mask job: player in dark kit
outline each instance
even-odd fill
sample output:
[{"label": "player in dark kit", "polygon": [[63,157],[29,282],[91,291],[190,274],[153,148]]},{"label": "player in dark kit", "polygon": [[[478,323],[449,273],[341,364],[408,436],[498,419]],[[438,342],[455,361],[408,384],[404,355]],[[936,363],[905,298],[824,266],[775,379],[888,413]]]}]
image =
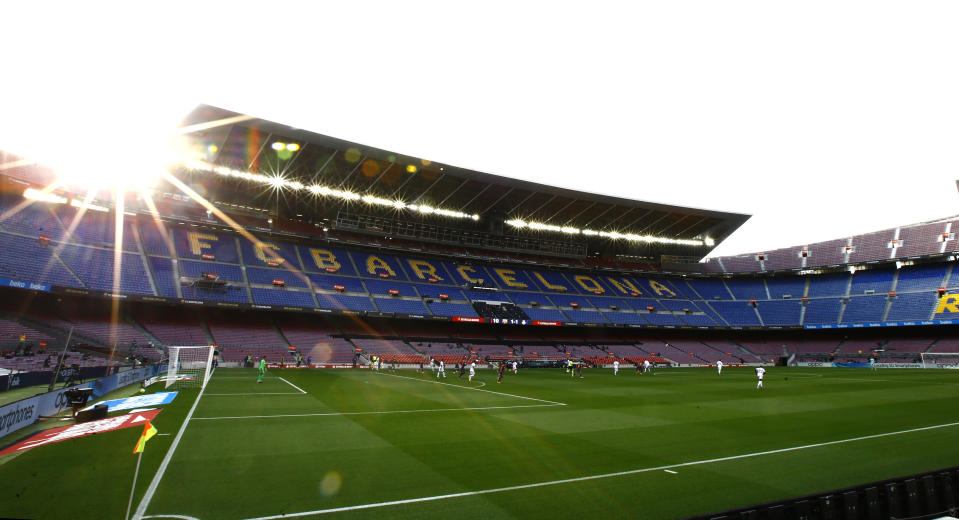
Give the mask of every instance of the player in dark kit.
[{"label": "player in dark kit", "polygon": [[503,377],[505,370],[505,363],[501,361],[498,365],[498,374],[497,383],[500,383]]},{"label": "player in dark kit", "polygon": [[464,363],[457,363],[458,374],[458,378],[461,379],[465,373],[466,369],[466,364]]}]

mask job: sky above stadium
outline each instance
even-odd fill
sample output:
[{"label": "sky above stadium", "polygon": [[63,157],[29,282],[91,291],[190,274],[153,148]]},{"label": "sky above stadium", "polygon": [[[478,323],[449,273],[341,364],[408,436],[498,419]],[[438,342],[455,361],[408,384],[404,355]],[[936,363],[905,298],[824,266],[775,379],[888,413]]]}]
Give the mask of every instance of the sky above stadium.
[{"label": "sky above stadium", "polygon": [[56,150],[73,157],[88,145],[110,147],[119,165],[141,161],[148,144],[197,104],[206,103],[328,135],[460,167],[569,188],[657,202],[752,214],[753,218],[715,250],[712,256],[754,252],[808,243],[959,214],[959,94],[959,31],[955,31],[959,2],[690,2],[573,3],[341,2],[336,5],[275,2],[165,3],[152,9],[128,4],[40,6],[25,1],[3,6],[4,79],[0,82],[0,148],[40,155]]}]

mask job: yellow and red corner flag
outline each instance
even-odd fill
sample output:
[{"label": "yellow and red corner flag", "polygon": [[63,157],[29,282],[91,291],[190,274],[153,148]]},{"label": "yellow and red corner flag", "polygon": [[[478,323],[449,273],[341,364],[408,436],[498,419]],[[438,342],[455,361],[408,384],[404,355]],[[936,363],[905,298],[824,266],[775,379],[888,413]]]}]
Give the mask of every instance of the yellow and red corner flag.
[{"label": "yellow and red corner flag", "polygon": [[132,453],[142,453],[145,447],[146,442],[151,438],[157,433],[157,429],[149,421],[144,425],[144,429]]}]

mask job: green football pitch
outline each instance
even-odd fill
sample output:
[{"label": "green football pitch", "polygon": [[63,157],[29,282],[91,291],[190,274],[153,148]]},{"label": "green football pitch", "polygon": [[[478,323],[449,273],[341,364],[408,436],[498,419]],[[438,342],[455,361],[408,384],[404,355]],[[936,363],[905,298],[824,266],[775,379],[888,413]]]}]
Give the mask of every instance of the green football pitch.
[{"label": "green football pitch", "polygon": [[[448,370],[446,380],[409,370],[377,373],[364,370],[274,370],[258,385],[255,370],[220,368],[204,391],[184,390],[153,421],[161,434],[148,442],[141,464],[132,507],[148,518],[278,518],[283,517],[396,518],[676,518],[739,507],[959,465],[959,372],[947,370],[898,370],[769,368],[761,391],[752,368],[726,368],[719,377],[713,368],[659,369],[653,376],[591,368],[582,379],[554,369],[524,370],[497,383],[494,371],[481,370],[471,383]],[[141,429],[132,428],[49,445],[0,459],[0,516],[39,518],[124,518],[137,459],[131,452]]]}]

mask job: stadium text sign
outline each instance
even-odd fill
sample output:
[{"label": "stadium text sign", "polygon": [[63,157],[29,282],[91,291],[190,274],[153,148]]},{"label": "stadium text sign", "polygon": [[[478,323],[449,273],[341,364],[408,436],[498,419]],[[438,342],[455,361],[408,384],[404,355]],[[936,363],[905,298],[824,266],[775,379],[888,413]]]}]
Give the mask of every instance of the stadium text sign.
[{"label": "stadium text sign", "polygon": [[946,313],[959,313],[959,294],[953,293],[947,293],[940,298],[936,309],[935,314]]}]

